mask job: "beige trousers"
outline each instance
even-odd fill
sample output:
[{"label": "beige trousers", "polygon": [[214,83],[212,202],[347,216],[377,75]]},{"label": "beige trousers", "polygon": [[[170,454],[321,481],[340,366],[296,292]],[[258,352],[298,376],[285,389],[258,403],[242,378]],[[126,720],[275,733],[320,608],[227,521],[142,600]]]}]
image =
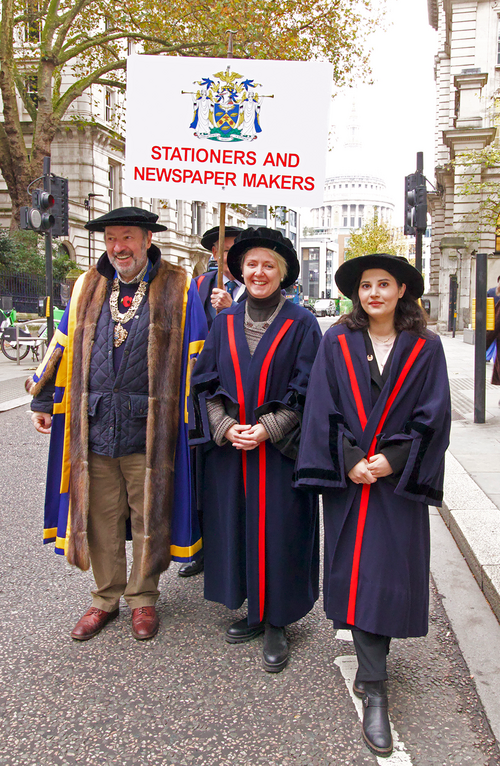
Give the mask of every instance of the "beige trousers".
[{"label": "beige trousers", "polygon": [[[159,595],[158,585],[159,575],[147,578],[142,576],[141,569],[144,535],[144,506],[145,454],[134,454],[118,458],[112,458],[89,452],[89,474],[90,486],[88,532],[90,556],[96,588],[92,593],[94,607],[110,612],[117,608],[122,594],[131,608],[154,605]],[[132,533],[133,559],[130,575],[127,582],[126,541],[126,520],[130,517]]]}]

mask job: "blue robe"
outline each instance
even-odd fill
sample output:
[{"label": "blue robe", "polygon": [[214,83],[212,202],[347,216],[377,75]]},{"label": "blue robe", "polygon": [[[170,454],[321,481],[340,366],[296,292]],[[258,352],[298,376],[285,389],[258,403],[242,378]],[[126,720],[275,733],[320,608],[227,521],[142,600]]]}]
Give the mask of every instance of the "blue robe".
[{"label": "blue robe", "polygon": [[[217,314],[217,313],[211,302],[211,296],[213,289],[217,287],[218,271],[215,269],[204,273],[195,278],[196,283],[200,299],[202,303],[205,313],[209,331]],[[239,303],[245,299],[247,294],[245,290],[236,302]]]},{"label": "blue robe", "polygon": [[[44,543],[55,543],[55,552],[61,555],[68,555],[68,544],[71,524],[70,501],[70,488],[72,468],[70,453],[71,391],[73,349],[79,296],[84,287],[86,275],[81,275],[74,288],[73,294],[44,358],[32,379],[32,386],[51,378],[55,375],[55,391],[46,487],[44,523]],[[202,546],[201,536],[192,484],[190,453],[188,442],[188,406],[191,367],[202,347],[207,330],[205,320],[194,281],[187,279],[185,284],[181,322],[183,335],[180,379],[179,416],[177,443],[175,451],[175,467],[170,539],[170,558],[182,562],[193,560]]]},{"label": "blue robe", "polygon": [[244,331],[245,304],[236,304],[216,317],[193,374],[193,412],[190,427],[190,442],[204,446],[204,471],[201,496],[204,524],[205,572],[205,597],[237,610],[247,597],[249,624],[256,624],[265,617],[272,625],[283,626],[301,618],[311,609],[318,596],[318,530],[316,498],[291,488],[294,460],[294,441],[298,436],[299,427],[276,445],[267,440],[251,451],[238,451],[229,442],[219,448],[211,439],[205,400],[219,394],[223,396],[227,412],[241,423],[255,424],[259,416],[284,405],[298,413],[302,411],[309,375],[320,340],[318,321],[302,308],[287,302],[266,332],[251,357]]},{"label": "blue robe", "polygon": [[[326,614],[338,626],[353,626],[368,632],[393,637],[424,636],[428,630],[429,533],[428,504],[441,505],[445,451],[448,445],[451,416],[449,387],[444,354],[440,339],[429,332],[424,339],[404,331],[398,336],[391,356],[389,373],[375,404],[372,398],[369,362],[362,332],[350,330],[339,324],[325,334],[312,371],[308,392],[294,486],[323,492],[325,538],[324,602]],[[354,485],[344,471],[344,438],[369,456],[390,445],[409,443],[405,465],[398,475],[385,477],[370,485]]]}]

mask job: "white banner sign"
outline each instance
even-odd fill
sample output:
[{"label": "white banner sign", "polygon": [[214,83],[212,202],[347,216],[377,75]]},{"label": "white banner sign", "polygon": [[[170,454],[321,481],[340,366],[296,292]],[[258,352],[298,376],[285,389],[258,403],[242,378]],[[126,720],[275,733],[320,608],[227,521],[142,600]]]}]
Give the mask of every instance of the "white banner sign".
[{"label": "white banner sign", "polygon": [[282,205],[292,207],[312,206],[322,204],[332,76],[332,66],[326,63],[175,57],[133,55],[128,59],[127,76],[126,193],[131,196]]}]

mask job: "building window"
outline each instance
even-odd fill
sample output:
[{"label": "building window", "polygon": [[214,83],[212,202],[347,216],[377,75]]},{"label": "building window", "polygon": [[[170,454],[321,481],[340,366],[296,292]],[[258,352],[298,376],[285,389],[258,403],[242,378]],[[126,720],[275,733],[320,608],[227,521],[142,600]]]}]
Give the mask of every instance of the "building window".
[{"label": "building window", "polygon": [[118,166],[110,164],[108,170],[108,194],[109,210],[112,210],[120,205],[117,202],[118,178]]},{"label": "building window", "polygon": [[134,41],[129,39],[127,42],[127,55],[129,56],[133,54],[134,52]]},{"label": "building window", "polygon": [[[202,236],[204,231],[203,208],[203,203],[199,202],[193,202],[191,206],[192,208],[192,229],[191,233],[194,235]],[[231,219],[227,222],[230,223]]]},{"label": "building window", "polygon": [[275,217],[276,219],[279,223],[281,228],[286,224],[287,218],[287,208],[282,206],[277,206],[279,207],[276,207]]},{"label": "building window", "polygon": [[289,222],[292,227],[296,228],[297,224],[297,215],[295,211],[291,210],[289,212]]},{"label": "building window", "polygon": [[257,205],[255,206],[248,206],[251,212],[250,214],[250,218],[253,218],[267,220],[267,206],[263,205]]},{"label": "building window", "polygon": [[183,200],[177,200],[176,203],[177,226],[177,230],[179,233],[183,233],[184,224],[183,215],[184,210],[183,205]]},{"label": "building window", "polygon": [[36,75],[31,75],[26,78],[25,83],[26,90],[28,98],[31,100],[35,107],[38,106],[38,84]]},{"label": "building window", "polygon": [[302,248],[302,257],[304,261],[319,261],[319,248]]},{"label": "building window", "polygon": [[105,118],[106,122],[110,122],[112,119],[112,92],[110,89],[106,89],[105,94]]},{"label": "building window", "polygon": [[291,241],[294,247],[296,247],[297,239],[296,233],[292,231],[290,231],[289,234],[289,238]]},{"label": "building window", "polygon": [[309,273],[309,292],[308,290],[309,297],[315,298],[319,298],[319,274],[318,270],[310,270]]}]

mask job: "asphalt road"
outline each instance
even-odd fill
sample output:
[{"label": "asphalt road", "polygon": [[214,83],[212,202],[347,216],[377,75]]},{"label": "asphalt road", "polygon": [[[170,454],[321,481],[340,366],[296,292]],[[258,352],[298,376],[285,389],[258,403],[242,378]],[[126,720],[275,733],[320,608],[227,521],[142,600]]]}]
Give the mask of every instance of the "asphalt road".
[{"label": "asphalt road", "polygon": [[[227,624],[242,615],[203,600],[203,575],[185,580],[178,577],[176,564],[162,577],[159,610],[162,630],[151,642],[136,642],[131,635],[128,607],[98,636],[85,644],[72,641],[68,633],[89,604],[90,574],[77,571],[41,543],[43,494],[48,440],[33,430],[25,406],[0,414],[0,441],[2,448],[0,515],[0,539],[3,553],[0,565],[0,765],[65,766],[98,764],[127,766],[200,765],[345,766],[378,763],[363,744],[357,712],[338,663],[350,665],[339,658],[354,655],[352,643],[338,637],[324,616],[320,601],[308,616],[288,629],[291,646],[290,664],[281,674],[266,674],[261,667],[262,638],[238,647],[225,643],[222,636]],[[429,637],[423,639],[394,642],[389,659],[391,717],[399,739],[398,752],[384,763],[420,766],[490,766],[500,763],[500,755],[440,599],[433,590]]]}]

